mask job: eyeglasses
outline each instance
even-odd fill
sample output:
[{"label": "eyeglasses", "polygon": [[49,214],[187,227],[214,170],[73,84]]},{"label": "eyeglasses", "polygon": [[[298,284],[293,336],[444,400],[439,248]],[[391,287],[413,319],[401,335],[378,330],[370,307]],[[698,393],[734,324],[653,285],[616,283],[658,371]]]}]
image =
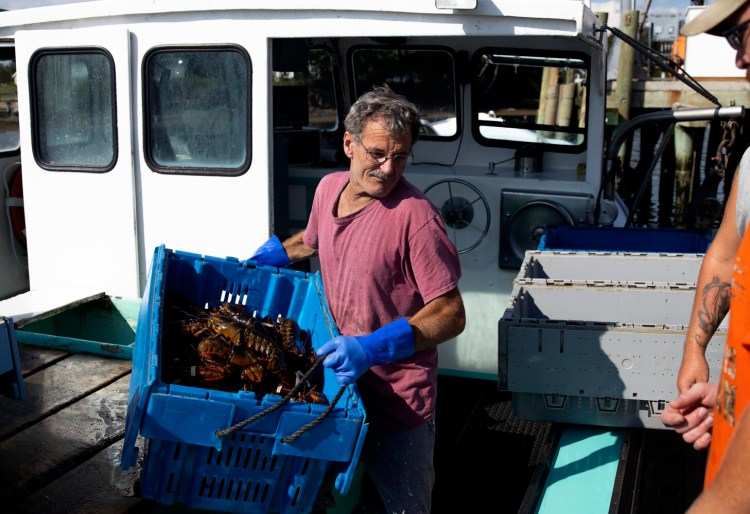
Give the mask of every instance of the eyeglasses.
[{"label": "eyeglasses", "polygon": [[379,150],[371,151],[358,139],[357,140],[358,144],[361,145],[364,150],[369,161],[381,165],[385,164],[389,160],[391,160],[395,166],[404,166],[410,163],[411,159],[411,154],[394,154],[389,156],[384,152]]},{"label": "eyeglasses", "polygon": [[743,45],[746,27],[750,24],[750,18],[729,29],[725,31],[720,36],[725,37],[732,49],[737,50]]}]

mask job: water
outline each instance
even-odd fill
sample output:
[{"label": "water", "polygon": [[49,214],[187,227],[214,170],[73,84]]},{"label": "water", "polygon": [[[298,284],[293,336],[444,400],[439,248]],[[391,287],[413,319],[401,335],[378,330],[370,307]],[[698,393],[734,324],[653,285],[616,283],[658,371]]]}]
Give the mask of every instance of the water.
[{"label": "water", "polygon": [[[648,198],[647,212],[642,208],[635,215],[632,222],[632,226],[645,226],[661,228],[671,228],[683,226],[680,220],[681,216],[675,213],[677,199],[674,187],[671,192],[671,197],[667,199],[661,199],[660,187],[662,178],[662,159],[660,158],[653,169],[650,185],[643,194]],[[706,172],[706,159],[708,155],[715,156],[718,142],[713,144],[709,149],[709,135],[710,127],[707,127],[702,139],[700,152],[694,159],[696,169],[702,182]],[[634,173],[641,159],[641,131],[639,130],[634,133],[629,168],[629,173]],[[715,197],[723,207],[725,199],[725,189],[729,184],[726,177],[719,185]],[[675,166],[673,156],[666,155],[669,150],[665,150],[664,160],[668,170],[674,173]],[[630,186],[629,203],[635,199],[641,184],[633,182]],[[741,145],[735,144],[733,160],[739,158],[741,154],[736,148]],[[622,190],[622,180],[618,189],[624,197],[628,198],[627,189]],[[663,136],[656,143],[655,148],[658,149]],[[720,218],[713,223],[714,228],[718,226]],[[641,165],[645,167],[649,164],[645,160]],[[634,179],[637,175],[631,175],[629,179]],[[728,170],[727,175],[731,181],[731,176]],[[648,167],[642,171],[647,172]],[[673,181],[672,176],[668,180]]]}]

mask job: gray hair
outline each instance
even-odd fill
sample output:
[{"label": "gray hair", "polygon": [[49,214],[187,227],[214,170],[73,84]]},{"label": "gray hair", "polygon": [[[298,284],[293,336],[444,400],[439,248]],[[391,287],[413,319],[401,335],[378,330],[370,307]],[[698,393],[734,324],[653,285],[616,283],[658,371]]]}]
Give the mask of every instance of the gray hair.
[{"label": "gray hair", "polygon": [[412,147],[419,138],[421,123],[418,108],[404,97],[392,91],[387,85],[374,88],[371,92],[363,94],[352,106],[344,122],[345,130],[357,138],[362,134],[365,123],[375,118],[386,124],[386,128],[390,136],[397,137],[403,137],[410,134]]}]

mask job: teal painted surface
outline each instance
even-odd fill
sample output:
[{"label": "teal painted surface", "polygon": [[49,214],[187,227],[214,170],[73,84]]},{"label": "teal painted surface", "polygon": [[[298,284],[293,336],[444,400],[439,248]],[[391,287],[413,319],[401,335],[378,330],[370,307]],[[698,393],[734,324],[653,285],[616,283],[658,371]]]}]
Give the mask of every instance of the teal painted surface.
[{"label": "teal painted surface", "polygon": [[536,512],[540,514],[565,513],[573,512],[577,514],[598,513],[605,513],[609,511],[616,474],[623,443],[623,432],[606,430],[601,428],[568,428],[563,433]]},{"label": "teal painted surface", "polygon": [[116,297],[103,297],[28,324],[16,331],[17,342],[78,353],[89,353],[128,360],[132,358],[140,299],[124,299]]}]

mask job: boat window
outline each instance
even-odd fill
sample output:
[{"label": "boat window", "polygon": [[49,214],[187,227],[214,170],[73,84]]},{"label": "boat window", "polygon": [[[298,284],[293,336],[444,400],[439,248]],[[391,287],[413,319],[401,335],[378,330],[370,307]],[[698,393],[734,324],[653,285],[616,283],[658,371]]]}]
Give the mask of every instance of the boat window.
[{"label": "boat window", "polygon": [[354,81],[354,94],[358,97],[369,91],[375,86],[386,84],[418,106],[422,115],[422,131],[420,136],[427,139],[447,137],[452,139],[457,133],[457,94],[454,57],[452,53],[444,49],[389,47],[358,47],[351,52],[351,59]]},{"label": "boat window", "polygon": [[[337,114],[331,54],[326,49],[312,48],[306,54],[306,61],[300,64],[296,69],[274,64],[273,81],[274,90],[273,95],[274,129],[298,129],[302,128],[324,130],[335,130],[337,126]],[[281,70],[277,68],[289,68]]]},{"label": "boat window", "polygon": [[52,170],[105,172],[113,168],[116,161],[116,129],[114,88],[114,66],[111,57],[105,50],[97,49],[44,50],[37,53],[31,59],[32,136],[34,156],[41,168]]},{"label": "boat window", "polygon": [[144,119],[145,157],[150,167],[155,171],[163,173],[239,175],[248,169],[250,162],[250,115],[249,111],[250,65],[249,56],[237,47],[202,47],[195,49],[157,49],[146,55],[144,69],[145,114]]},{"label": "boat window", "polygon": [[15,78],[16,70],[16,63],[14,58],[4,59],[0,56],[0,153],[16,151],[20,148],[18,113],[17,90]]},{"label": "boat window", "polygon": [[521,54],[492,49],[478,52],[473,59],[472,87],[473,95],[473,135],[483,144],[490,145],[518,147],[528,144],[545,148],[553,147],[557,151],[581,151],[585,141],[588,61],[585,55],[545,55]]}]

